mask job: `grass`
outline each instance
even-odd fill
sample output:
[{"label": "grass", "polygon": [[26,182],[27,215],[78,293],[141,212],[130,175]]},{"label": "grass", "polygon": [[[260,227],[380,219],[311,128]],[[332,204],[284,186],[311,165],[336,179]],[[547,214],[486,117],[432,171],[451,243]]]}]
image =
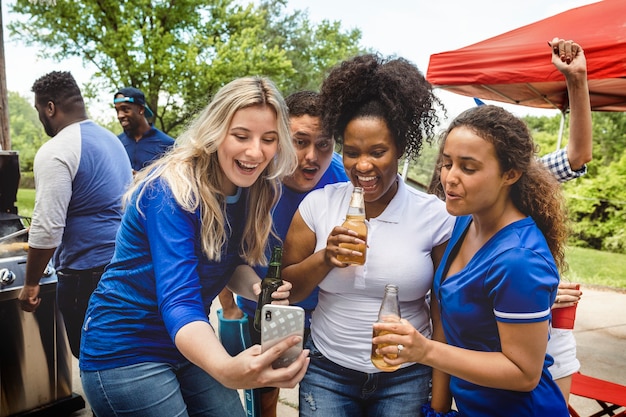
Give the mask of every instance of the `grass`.
[{"label": "grass", "polygon": [[25,217],[31,217],[34,205],[35,199],[35,189],[27,189],[19,188],[17,195],[17,202],[18,214]]},{"label": "grass", "polygon": [[566,259],[569,265],[569,270],[564,275],[564,279],[574,282],[579,282],[585,284],[622,290],[626,291],[626,255],[595,250],[586,248],[576,247],[571,247],[566,252]]},{"label": "grass", "polygon": [[[626,291],[626,255],[613,253],[578,247],[570,247],[566,253],[566,258],[569,265],[569,269],[564,275],[563,279],[584,284],[596,286],[605,287]],[[18,189],[17,200],[18,213],[23,216],[28,217],[32,216],[32,209],[34,205],[35,193],[33,189]]]}]

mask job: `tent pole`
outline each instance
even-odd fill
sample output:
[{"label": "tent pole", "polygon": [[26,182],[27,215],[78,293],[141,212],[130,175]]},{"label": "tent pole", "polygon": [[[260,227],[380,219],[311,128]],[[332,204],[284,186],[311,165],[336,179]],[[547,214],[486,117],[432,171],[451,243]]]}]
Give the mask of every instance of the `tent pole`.
[{"label": "tent pole", "polygon": [[565,111],[561,111],[561,116],[560,125],[557,143],[556,150],[559,150],[561,147],[562,139],[564,130],[565,118]]}]

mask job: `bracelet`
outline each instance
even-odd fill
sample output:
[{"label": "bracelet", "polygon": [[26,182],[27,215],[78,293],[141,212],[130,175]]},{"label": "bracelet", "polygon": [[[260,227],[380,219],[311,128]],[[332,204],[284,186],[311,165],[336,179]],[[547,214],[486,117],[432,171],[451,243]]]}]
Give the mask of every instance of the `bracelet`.
[{"label": "bracelet", "polygon": [[433,409],[430,402],[426,402],[428,403],[423,404],[421,408],[422,413],[423,417],[457,417],[461,415],[455,410],[451,410],[447,412],[438,412]]}]

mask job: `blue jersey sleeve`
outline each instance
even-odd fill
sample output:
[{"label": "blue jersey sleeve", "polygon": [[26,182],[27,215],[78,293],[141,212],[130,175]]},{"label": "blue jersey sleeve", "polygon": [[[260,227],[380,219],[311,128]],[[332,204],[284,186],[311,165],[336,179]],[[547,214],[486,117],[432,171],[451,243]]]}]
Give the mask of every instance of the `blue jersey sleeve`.
[{"label": "blue jersey sleeve", "polygon": [[512,323],[527,323],[544,321],[550,319],[550,309],[554,301],[558,284],[558,272],[554,269],[554,265],[539,254],[526,248],[515,248],[502,253],[495,259],[486,274],[485,284],[489,295],[493,302],[494,313],[497,321]]},{"label": "blue jersey sleeve", "polygon": [[196,236],[200,229],[200,221],[197,214],[185,211],[177,204],[168,187],[158,183],[153,185],[159,189],[147,189],[142,198],[142,206],[146,219],[146,229],[153,262],[158,307],[168,332],[173,341],[177,332],[185,325],[194,321],[209,322],[203,304],[200,281],[197,271],[198,257],[196,246]]}]

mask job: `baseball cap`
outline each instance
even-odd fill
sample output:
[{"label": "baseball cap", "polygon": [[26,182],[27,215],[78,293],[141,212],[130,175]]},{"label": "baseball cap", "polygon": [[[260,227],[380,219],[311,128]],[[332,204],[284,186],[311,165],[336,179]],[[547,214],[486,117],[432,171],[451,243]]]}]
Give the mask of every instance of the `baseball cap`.
[{"label": "baseball cap", "polygon": [[[126,87],[119,90],[114,96],[114,103],[129,102],[144,106],[146,113],[146,117],[153,117],[154,115],[152,111],[146,103],[144,93],[140,90],[136,88],[132,87]],[[124,97],[116,97],[121,94]]]}]

